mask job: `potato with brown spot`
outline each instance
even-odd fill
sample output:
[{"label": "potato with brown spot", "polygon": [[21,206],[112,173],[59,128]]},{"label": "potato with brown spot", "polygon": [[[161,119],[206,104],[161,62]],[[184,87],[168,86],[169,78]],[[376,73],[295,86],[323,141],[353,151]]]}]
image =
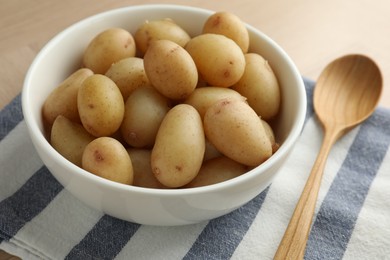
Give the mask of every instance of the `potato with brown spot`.
[{"label": "potato with brown spot", "polygon": [[127,31],[121,28],[110,28],[101,32],[92,39],[87,47],[84,52],[83,57],[83,62],[84,66],[90,69],[97,74],[105,74],[112,64],[122,59],[129,57],[134,57],[136,53],[136,48],[134,39],[132,35]]},{"label": "potato with brown spot", "polygon": [[162,94],[168,98],[178,100],[186,98],[193,92],[197,85],[198,79],[198,74],[196,66],[190,55],[179,45],[169,40],[157,40],[159,41],[154,41],[148,49],[144,57],[144,63],[146,74],[153,86]]},{"label": "potato with brown spot", "polygon": [[172,108],[167,114],[162,122],[157,135],[155,144],[152,150],[151,159],[151,164],[152,170],[156,178],[164,185],[171,188],[180,187],[190,182],[197,175],[203,160],[205,149],[205,138],[201,119],[199,113],[192,106],[185,104],[179,104]]},{"label": "potato with brown spot", "polygon": [[206,136],[211,143],[224,155],[238,162],[248,166],[258,166],[272,155],[272,148],[270,140],[266,134],[260,119],[255,112],[246,102],[235,99],[222,99],[210,107],[206,112],[204,119],[204,128]]},{"label": "potato with brown spot", "polygon": [[245,25],[240,18],[232,13],[228,12],[216,12],[207,19],[203,27],[202,33],[211,33],[224,35],[236,42],[240,47],[244,54],[248,52],[250,40],[248,31]]},{"label": "potato with brown spot", "polygon": [[201,77],[210,85],[220,87],[229,87],[235,84],[240,79],[244,72],[245,66],[245,60],[244,55],[240,47],[232,40],[223,35],[217,34],[201,34],[191,39],[185,47],[195,62]]},{"label": "potato with brown spot", "polygon": [[87,145],[82,156],[82,168],[96,175],[109,180],[130,185],[133,183],[133,169],[131,159],[123,145],[115,139],[110,137],[99,137]]},{"label": "potato with brown spot", "polygon": [[105,74],[108,77],[114,81],[120,90],[122,94],[124,101],[126,101],[131,92],[136,89],[140,87],[151,86],[151,84],[146,74],[144,67],[143,59],[136,57],[128,57],[130,58],[125,58],[119,61],[112,64]]},{"label": "potato with brown spot", "polygon": [[145,21],[137,30],[134,35],[135,41],[138,49],[142,55],[146,53],[147,50],[153,41],[160,40],[169,40],[176,43],[182,47],[184,47],[191,38],[186,31],[171,19],[167,18],[166,19],[150,21]]},{"label": "potato with brown spot", "polygon": [[245,100],[246,98],[236,91],[229,88],[223,88],[219,87],[207,86],[208,87],[196,88],[193,92],[188,98],[183,101],[184,103],[189,104],[196,108],[202,119],[205,113],[209,107],[219,100],[226,98],[236,98],[241,100]]},{"label": "potato with brown spot", "polygon": [[77,103],[81,121],[86,130],[93,135],[97,137],[105,136],[109,136],[115,133],[119,128],[122,122],[124,114],[124,103],[123,98],[119,89],[111,79],[103,75],[95,74],[83,81],[78,93]]}]

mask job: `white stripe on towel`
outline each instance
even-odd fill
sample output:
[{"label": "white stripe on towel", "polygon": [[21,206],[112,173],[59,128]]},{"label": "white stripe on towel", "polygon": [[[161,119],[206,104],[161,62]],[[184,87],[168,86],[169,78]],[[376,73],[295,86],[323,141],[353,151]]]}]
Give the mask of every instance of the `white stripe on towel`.
[{"label": "white stripe on towel", "polygon": [[[1,169],[0,178],[2,183],[7,183],[7,185],[2,185],[0,192],[0,201],[11,195],[17,191],[43,164],[36,151],[32,143],[30,138],[27,134],[26,123],[22,120],[14,129],[10,131],[0,143],[0,161]],[[14,158],[17,154],[18,158]]]}]

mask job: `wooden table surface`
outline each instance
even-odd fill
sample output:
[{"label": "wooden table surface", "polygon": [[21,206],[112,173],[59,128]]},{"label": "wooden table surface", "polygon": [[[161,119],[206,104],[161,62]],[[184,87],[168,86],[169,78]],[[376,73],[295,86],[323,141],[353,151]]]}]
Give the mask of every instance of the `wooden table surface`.
[{"label": "wooden table surface", "polygon": [[[246,22],[254,26],[268,35],[281,45],[296,64],[302,75],[315,80],[329,61],[342,55],[353,53],[359,53],[367,55],[373,58],[381,68],[384,81],[384,90],[380,105],[390,107],[390,0],[329,0],[325,1],[301,0],[288,1],[284,0],[275,0],[271,1],[263,0],[216,1],[204,0],[161,0],[157,3],[168,3],[190,5],[220,11],[229,11],[234,13]],[[48,40],[73,23],[94,14],[111,9],[125,6],[152,3],[157,1],[143,0],[101,0],[97,1],[89,0],[71,0],[63,1],[41,0],[0,0],[0,110],[21,91],[26,72],[35,56]]]}]

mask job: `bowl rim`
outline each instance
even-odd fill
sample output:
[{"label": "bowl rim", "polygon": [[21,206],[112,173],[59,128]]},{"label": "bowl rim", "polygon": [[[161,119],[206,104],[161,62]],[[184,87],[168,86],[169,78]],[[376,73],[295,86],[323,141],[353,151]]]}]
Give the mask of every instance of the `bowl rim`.
[{"label": "bowl rim", "polygon": [[[201,187],[187,188],[162,189],[141,187],[123,184],[108,180],[93,174],[70,162],[56,151],[50,144],[38,126],[38,122],[34,120],[34,116],[28,111],[31,104],[29,98],[31,90],[29,87],[32,76],[36,68],[48,50],[54,46],[71,31],[83,24],[89,23],[105,16],[130,11],[150,9],[159,9],[188,11],[206,14],[214,13],[214,11],[197,7],[172,4],[144,4],[117,8],[95,14],[78,21],[63,30],[48,41],[38,53],[31,64],[25,77],[22,90],[22,108],[25,121],[29,130],[30,138],[35,139],[34,145],[36,145],[46,153],[62,167],[69,171],[101,186],[112,189],[130,192],[161,196],[194,195],[228,189],[249,181],[270,169],[278,158],[287,155],[290,149],[297,140],[302,130],[304,123],[306,111],[306,95],[303,80],[296,66],[288,55],[275,41],[253,26],[246,23],[247,29],[253,34],[257,34],[275,48],[287,63],[293,74],[296,82],[292,83],[298,85],[298,92],[299,102],[297,102],[297,117],[290,132],[277,151],[268,159],[260,165],[233,179],[218,183]],[[262,173],[256,174],[258,168],[262,169]]]}]

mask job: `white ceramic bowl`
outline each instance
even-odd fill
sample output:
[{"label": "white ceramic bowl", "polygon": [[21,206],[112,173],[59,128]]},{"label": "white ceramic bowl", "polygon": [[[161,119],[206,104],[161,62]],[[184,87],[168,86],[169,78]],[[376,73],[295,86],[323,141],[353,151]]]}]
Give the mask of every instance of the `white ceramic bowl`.
[{"label": "white ceramic bowl", "polygon": [[281,145],[279,150],[263,164],[239,177],[219,184],[189,189],[165,190],[141,188],[112,182],[96,176],[72,164],[59,154],[45,139],[41,115],[42,104],[54,87],[80,66],[82,54],[89,41],[98,33],[109,27],[121,27],[133,32],[143,21],[170,17],[192,35],[199,34],[204,22],[213,11],[184,6],[166,5],[134,6],[113,10],[90,17],[71,26],[56,36],[42,49],[33,62],[26,76],[22,96],[23,113],[33,144],[44,163],[59,182],[76,197],[89,206],[121,219],[142,224],[157,225],[183,225],[211,219],[231,212],[252,199],[269,185],[295,144],[303,126],[306,109],[306,97],[303,81],[296,67],[287,54],[271,39],[253,27],[248,25],[251,41],[251,51],[260,53],[270,62],[279,80],[282,93],[282,105],[275,132]]}]

